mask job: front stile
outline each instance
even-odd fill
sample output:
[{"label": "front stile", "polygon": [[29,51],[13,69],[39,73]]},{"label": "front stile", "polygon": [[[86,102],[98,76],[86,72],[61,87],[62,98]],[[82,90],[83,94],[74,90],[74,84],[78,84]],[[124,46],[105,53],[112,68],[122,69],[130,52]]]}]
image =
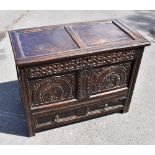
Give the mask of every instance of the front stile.
[{"label": "front stile", "polygon": [[[78,99],[79,101],[83,101],[90,98],[90,97],[92,93],[92,70],[90,67],[89,69],[79,70],[78,73]],[[76,109],[77,116],[82,116],[87,114],[89,110],[88,106],[80,108],[77,110]]]},{"label": "front stile", "polygon": [[92,69],[84,69],[86,70],[82,70],[78,71],[78,100],[82,100],[87,99],[91,96],[92,90]]}]

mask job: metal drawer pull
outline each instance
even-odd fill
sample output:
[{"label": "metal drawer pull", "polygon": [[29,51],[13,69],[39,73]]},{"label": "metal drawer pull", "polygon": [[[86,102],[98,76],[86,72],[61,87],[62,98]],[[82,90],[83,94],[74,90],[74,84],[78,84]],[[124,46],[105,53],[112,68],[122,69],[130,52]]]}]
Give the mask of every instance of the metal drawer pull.
[{"label": "metal drawer pull", "polygon": [[105,104],[105,108],[108,108],[110,106],[107,104]]},{"label": "metal drawer pull", "polygon": [[103,106],[101,110],[100,108],[100,112],[103,112],[109,109],[109,105],[107,104],[105,104],[104,107]]},{"label": "metal drawer pull", "polygon": [[112,107],[107,104],[105,104],[105,108],[104,109],[105,111],[112,110],[114,108]]},{"label": "metal drawer pull", "polygon": [[55,119],[54,121],[58,122],[60,119],[59,115],[57,115],[56,114]]}]

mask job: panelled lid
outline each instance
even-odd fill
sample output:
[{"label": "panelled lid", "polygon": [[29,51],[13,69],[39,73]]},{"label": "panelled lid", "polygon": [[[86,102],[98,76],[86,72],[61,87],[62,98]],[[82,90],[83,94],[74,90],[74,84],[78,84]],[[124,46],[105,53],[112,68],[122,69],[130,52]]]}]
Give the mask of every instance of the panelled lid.
[{"label": "panelled lid", "polygon": [[80,55],[89,54],[95,52],[105,51],[108,50],[128,47],[139,46],[145,46],[151,44],[137,32],[129,27],[120,20],[105,20],[103,21],[85,22],[79,23],[51,26],[36,28],[24,29],[18,30],[14,30],[10,31],[10,37],[15,57],[16,63],[18,65],[26,65],[31,63],[35,63],[52,60],[60,58]]}]

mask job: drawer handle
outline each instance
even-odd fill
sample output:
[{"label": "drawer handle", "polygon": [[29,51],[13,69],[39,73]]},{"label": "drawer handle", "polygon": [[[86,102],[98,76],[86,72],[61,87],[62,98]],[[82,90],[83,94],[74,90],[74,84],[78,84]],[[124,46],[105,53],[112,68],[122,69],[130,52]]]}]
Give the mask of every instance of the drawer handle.
[{"label": "drawer handle", "polygon": [[105,104],[104,107],[103,106],[101,110],[100,108],[100,112],[106,112],[104,111],[108,110],[109,106],[108,104]]},{"label": "drawer handle", "polygon": [[54,121],[58,122],[60,119],[59,115],[57,115],[56,114],[55,119]]},{"label": "drawer handle", "polygon": [[107,104],[105,104],[105,108],[108,108],[110,106]]},{"label": "drawer handle", "polygon": [[104,109],[106,111],[113,109],[113,107],[112,107],[107,104],[105,104]]}]

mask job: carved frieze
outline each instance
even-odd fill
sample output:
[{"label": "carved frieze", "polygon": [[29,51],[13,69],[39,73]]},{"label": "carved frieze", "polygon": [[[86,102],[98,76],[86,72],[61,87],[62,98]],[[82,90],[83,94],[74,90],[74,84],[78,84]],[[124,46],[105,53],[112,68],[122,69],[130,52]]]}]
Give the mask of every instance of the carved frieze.
[{"label": "carved frieze", "polygon": [[98,66],[115,63],[120,62],[121,62],[134,59],[135,55],[135,51],[133,50],[127,50],[129,51],[106,52],[106,53],[90,56],[79,58],[74,59],[70,60],[63,61],[56,63],[41,65],[36,66],[28,68],[27,70],[28,72],[28,78],[32,78],[45,76],[57,73],[59,73],[76,70],[85,68],[90,67]]}]

